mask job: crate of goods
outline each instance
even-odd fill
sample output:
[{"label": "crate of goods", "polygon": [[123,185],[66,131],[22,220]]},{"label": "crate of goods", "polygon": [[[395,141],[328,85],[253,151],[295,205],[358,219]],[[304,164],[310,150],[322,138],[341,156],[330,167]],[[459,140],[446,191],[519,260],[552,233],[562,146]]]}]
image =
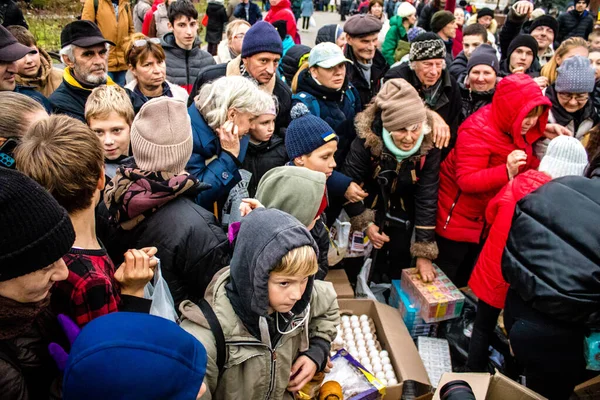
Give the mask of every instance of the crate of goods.
[{"label": "crate of goods", "polygon": [[401,289],[408,297],[411,303],[420,309],[420,315],[426,323],[438,322],[450,319],[455,318],[461,315],[465,299],[463,294],[437,266],[435,266],[437,276],[432,282],[428,283],[423,282],[416,268],[406,269],[402,270]]},{"label": "crate of goods", "polygon": [[392,280],[392,288],[390,296],[390,305],[398,309],[409,332],[413,338],[420,336],[436,336],[437,333],[438,323],[426,323],[420,315],[420,310],[418,306],[412,303],[406,294],[402,291],[401,287],[400,280]]},{"label": "crate of goods", "polygon": [[431,383],[435,388],[443,373],[452,372],[452,366],[448,341],[445,339],[432,338],[426,337],[418,337],[418,348],[419,354],[427,372]]}]

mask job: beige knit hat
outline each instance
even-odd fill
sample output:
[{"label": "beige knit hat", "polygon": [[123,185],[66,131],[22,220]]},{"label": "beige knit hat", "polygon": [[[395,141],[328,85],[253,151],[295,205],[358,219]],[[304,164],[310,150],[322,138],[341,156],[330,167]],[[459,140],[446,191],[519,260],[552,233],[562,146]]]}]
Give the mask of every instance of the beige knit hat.
[{"label": "beige knit hat", "polygon": [[399,130],[426,121],[426,109],[423,102],[416,91],[408,82],[402,78],[387,80],[375,98],[375,105],[382,110],[382,119],[384,128],[390,132]]},{"label": "beige knit hat", "polygon": [[133,155],[138,167],[143,170],[168,172],[177,174],[184,170],[187,163],[191,157],[193,144],[191,122],[185,102],[164,96],[150,100],[144,104],[134,119],[130,133]]}]

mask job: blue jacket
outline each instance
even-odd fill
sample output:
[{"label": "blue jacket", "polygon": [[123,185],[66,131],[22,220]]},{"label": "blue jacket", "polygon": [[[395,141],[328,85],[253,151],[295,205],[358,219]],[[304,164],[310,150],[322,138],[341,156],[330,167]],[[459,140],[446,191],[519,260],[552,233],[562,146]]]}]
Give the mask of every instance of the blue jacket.
[{"label": "blue jacket", "polygon": [[212,188],[199,193],[196,199],[196,203],[208,210],[213,212],[213,203],[225,200],[229,192],[241,179],[239,171],[244,159],[248,146],[248,134],[241,139],[239,156],[236,158],[226,151],[222,150],[218,136],[208,125],[194,104],[187,109],[191,119],[193,135],[193,148],[191,157],[186,166],[186,170],[203,182],[210,184]]},{"label": "blue jacket", "polygon": [[27,86],[17,85],[14,90],[14,92],[22,94],[27,96],[31,98],[41,104],[50,115],[52,112],[52,106],[50,102],[44,95],[37,91],[33,87]]},{"label": "blue jacket", "polygon": [[262,20],[262,14],[260,8],[254,3],[250,1],[248,4],[249,7],[248,12],[248,16],[246,15],[245,4],[241,3],[236,6],[233,15],[237,18],[245,20],[253,25],[258,21]]},{"label": "blue jacket", "polygon": [[311,17],[314,12],[314,8],[313,1],[311,0],[303,0],[301,7],[301,16],[304,17]]}]

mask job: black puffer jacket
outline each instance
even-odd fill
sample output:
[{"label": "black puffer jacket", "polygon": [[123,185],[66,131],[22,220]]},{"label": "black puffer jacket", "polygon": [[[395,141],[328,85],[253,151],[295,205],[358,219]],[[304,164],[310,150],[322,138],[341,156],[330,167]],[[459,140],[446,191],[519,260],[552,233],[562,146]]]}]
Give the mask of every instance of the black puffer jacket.
[{"label": "black puffer jacket", "polygon": [[206,14],[208,17],[208,24],[207,22],[205,41],[208,43],[220,43],[222,39],[223,33],[224,24],[228,21],[228,17],[224,5],[214,2],[209,2],[206,10]]},{"label": "black puffer jacket", "polygon": [[384,77],[390,68],[380,50],[376,49],[374,58],[372,61],[370,83],[366,81],[357,63],[357,61],[352,48],[350,45],[346,45],[345,50],[345,57],[352,61],[353,64],[347,64],[347,76],[350,83],[355,87],[359,94],[360,98],[360,102],[363,110],[370,103],[372,99],[379,91]]},{"label": "black puffer jacket", "polygon": [[563,13],[558,17],[559,27],[559,31],[557,37],[559,43],[571,37],[579,37],[587,39],[593,28],[594,22],[593,18],[587,10],[580,14],[577,10],[572,10],[567,13]]},{"label": "black puffer jacket", "polygon": [[454,59],[450,65],[448,69],[452,77],[459,83],[463,83],[465,78],[467,75],[467,68],[468,60],[463,51],[461,51]]},{"label": "black puffer jacket", "polygon": [[201,69],[215,64],[214,58],[207,52],[200,49],[200,39],[197,38],[192,49],[188,50],[182,49],[176,44],[174,34],[171,32],[164,35],[160,42],[163,48],[166,56],[167,76],[167,80],[173,83],[183,87],[190,93],[195,78]]},{"label": "black puffer jacket", "polygon": [[285,147],[284,140],[277,136],[273,136],[269,141],[258,144],[249,143],[245,158],[241,168],[253,173],[247,189],[250,197],[254,197],[259,183],[264,174],[275,167],[284,166],[289,159]]},{"label": "black puffer jacket", "polygon": [[[364,187],[370,196],[363,202],[351,203],[344,207],[350,218],[353,230],[364,230],[370,222],[375,222],[385,212],[381,187],[374,175],[375,171],[398,171],[398,174],[386,174],[387,182],[385,189],[391,205],[389,211],[392,216],[411,221],[416,228],[415,241],[411,248],[412,257],[423,257],[432,260],[437,257],[437,246],[435,240],[435,232],[441,151],[433,146],[432,134],[426,134],[420,148],[415,155],[399,163],[384,145],[381,135],[383,127],[380,112],[372,105],[356,117],[357,137],[352,144],[349,154],[342,168],[342,172]],[[367,208],[366,204],[370,205],[377,201],[376,205],[371,209]],[[431,126],[432,122],[430,118],[427,123]]]},{"label": "black puffer jacket", "polygon": [[482,92],[472,91],[463,85],[465,84],[459,83],[462,99],[461,123],[478,110],[482,107],[486,105],[491,104],[493,96],[495,89],[488,91]]},{"label": "black puffer jacket", "polygon": [[[443,70],[441,78],[442,82],[443,92],[433,105],[427,104],[429,108],[439,114],[450,128],[451,134],[451,138],[449,146],[441,151],[443,160],[454,146],[456,140],[462,107],[462,99],[459,86],[456,81],[447,70]],[[421,83],[413,70],[410,69],[409,63],[404,63],[389,70],[385,77],[386,80],[397,78],[405,79],[409,83],[417,90],[421,98],[425,100],[423,89]]]},{"label": "black puffer jacket", "polygon": [[18,25],[22,26],[28,30],[28,25],[21,10],[16,2],[12,0],[0,0],[0,8],[5,8],[3,21],[2,22],[2,26],[7,27],[13,25]]},{"label": "black puffer jacket", "polygon": [[585,325],[590,328],[600,329],[600,257],[598,251],[600,245],[600,169],[595,169],[591,179],[580,177],[563,177],[548,183],[523,199],[517,204],[510,232],[502,260],[502,269],[504,278],[526,303],[535,309],[558,320]]},{"label": "black puffer jacket", "polygon": [[53,341],[63,345],[61,334],[55,316],[47,309],[38,315],[35,323],[24,333],[12,338],[0,339],[0,398],[10,400],[23,400],[56,399],[60,398],[60,381],[59,374],[54,361],[48,353],[48,344]]},{"label": "black puffer jacket", "polygon": [[436,12],[440,9],[432,3],[425,6],[422,10],[419,17],[418,22],[418,26],[422,28],[427,31],[431,31],[431,19]]},{"label": "black puffer jacket", "polygon": [[312,49],[308,46],[299,44],[290,48],[282,59],[278,68],[283,80],[291,87],[292,82],[295,75],[298,71],[301,65],[302,65],[302,61],[307,60],[309,54]]},{"label": "black puffer jacket", "polygon": [[[278,104],[278,114],[275,121],[275,133],[282,137],[285,137],[285,132],[290,121],[291,99],[292,95],[291,90],[277,75],[273,91],[273,95],[277,98]],[[188,107],[192,105],[195,98],[204,84],[212,81],[227,75],[227,68],[229,64],[221,64],[210,66],[201,70],[198,74],[190,94],[188,101]],[[236,58],[229,63],[236,61]]]}]

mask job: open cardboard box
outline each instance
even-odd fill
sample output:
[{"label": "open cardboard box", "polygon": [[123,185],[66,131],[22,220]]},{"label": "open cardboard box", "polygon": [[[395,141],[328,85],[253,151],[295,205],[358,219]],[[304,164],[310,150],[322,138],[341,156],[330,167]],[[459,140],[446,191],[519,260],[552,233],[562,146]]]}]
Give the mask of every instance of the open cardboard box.
[{"label": "open cardboard box", "polygon": [[507,399],[514,400],[545,400],[546,398],[521,385],[498,372],[493,376],[488,373],[443,373],[432,400],[440,400],[439,390],[448,382],[455,380],[462,380],[468,382],[472,389],[476,400],[503,400]]},{"label": "open cardboard box", "polygon": [[353,299],[355,295],[346,273],[344,269],[330,269],[324,280],[332,283],[337,294],[337,299]]},{"label": "open cardboard box", "polygon": [[388,351],[391,363],[396,373],[399,384],[386,387],[385,399],[396,400],[401,399],[405,382],[409,380],[416,382],[415,387],[417,400],[431,399],[431,385],[426,371],[421,360],[417,349],[397,309],[372,300],[360,299],[338,299],[341,314],[367,315],[373,320],[376,330],[376,336],[383,348]]},{"label": "open cardboard box", "polygon": [[571,399],[584,400],[595,400],[600,399],[600,375],[579,385],[575,388],[574,393]]}]

